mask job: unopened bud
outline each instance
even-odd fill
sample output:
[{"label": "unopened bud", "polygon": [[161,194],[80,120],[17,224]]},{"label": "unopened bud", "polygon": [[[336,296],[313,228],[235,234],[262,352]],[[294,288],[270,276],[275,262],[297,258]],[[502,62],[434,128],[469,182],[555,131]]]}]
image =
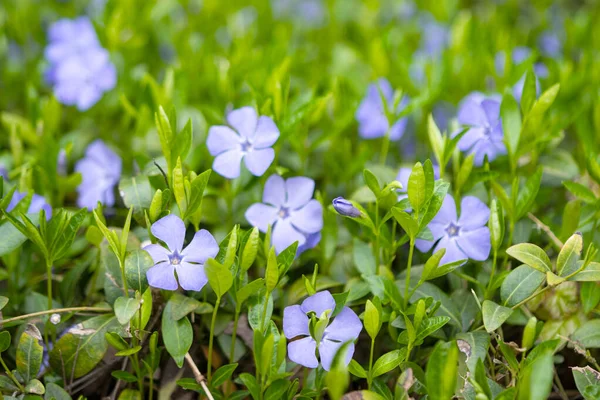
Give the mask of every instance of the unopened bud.
[{"label": "unopened bud", "polygon": [[354,218],[362,217],[362,212],[357,208],[353,204],[353,203],[346,199],[342,197],[336,197],[332,202],[334,209],[341,215]]}]

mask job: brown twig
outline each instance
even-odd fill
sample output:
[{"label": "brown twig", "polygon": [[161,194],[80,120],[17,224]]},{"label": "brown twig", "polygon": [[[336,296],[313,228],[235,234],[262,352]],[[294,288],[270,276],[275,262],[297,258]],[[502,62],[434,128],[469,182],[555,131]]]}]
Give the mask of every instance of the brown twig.
[{"label": "brown twig", "polygon": [[563,242],[553,233],[551,229],[531,213],[528,213],[528,217],[535,223],[538,228],[542,230],[549,236],[552,241],[558,248],[559,249],[563,247]]},{"label": "brown twig", "polygon": [[195,379],[198,384],[201,385],[205,393],[209,400],[215,400],[210,392],[206,383],[206,379],[200,371],[193,360],[189,353],[186,353],[185,358],[186,361],[192,370]]}]

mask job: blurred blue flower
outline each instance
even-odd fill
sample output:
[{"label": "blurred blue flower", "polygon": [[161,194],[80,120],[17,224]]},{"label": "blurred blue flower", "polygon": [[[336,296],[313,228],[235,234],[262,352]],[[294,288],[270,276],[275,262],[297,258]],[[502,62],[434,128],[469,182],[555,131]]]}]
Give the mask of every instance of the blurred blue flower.
[{"label": "blurred blue flower", "polygon": [[[32,196],[27,213],[33,214],[38,213],[43,209],[45,213],[46,220],[50,220],[52,213],[52,207],[47,203],[45,198],[42,196],[34,193]],[[27,196],[26,192],[15,191],[7,207],[6,211],[11,212],[17,205],[17,204]]]},{"label": "blurred blue flower", "polygon": [[421,19],[420,25],[421,29],[421,44],[419,52],[431,57],[439,57],[448,46],[450,42],[450,30],[448,26],[439,22],[430,15],[427,15]]},{"label": "blurred blue flower", "polygon": [[244,107],[231,111],[227,116],[227,121],[232,128],[220,125],[210,127],[208,135],[207,144],[210,154],[216,157],[213,163],[213,169],[225,178],[232,179],[240,176],[240,164],[243,159],[248,170],[255,176],[262,176],[274,160],[275,152],[271,147],[277,140],[280,134],[277,127],[271,118],[264,116],[259,117],[253,107]]},{"label": "blurred blue flower", "polygon": [[183,248],[186,230],[184,222],[178,216],[170,214],[155,222],[151,227],[152,234],[167,245],[168,249],[158,244],[151,244],[143,248],[151,255],[155,265],[146,272],[148,284],[153,287],[166,290],[177,290],[178,284],[185,290],[200,291],[208,281],[204,271],[204,265],[207,260],[216,256],[219,250],[218,244],[209,231],[203,229],[197,232],[187,247]]},{"label": "blurred blue flower", "polygon": [[[474,164],[478,166],[482,165],[486,155],[490,161],[494,160],[498,155],[506,154],[506,149],[503,139],[503,133],[500,115],[500,99],[493,97],[487,97],[480,93],[474,92],[461,101],[458,112],[458,121],[460,125],[468,127],[468,131],[464,135],[458,142],[458,146],[461,151],[471,154],[475,154],[474,160]],[[457,136],[458,132],[454,132],[453,136]]]},{"label": "blurred blue flower", "polygon": [[256,203],[250,206],[244,215],[251,225],[258,227],[261,232],[266,232],[270,224],[272,227],[272,244],[278,254],[294,243],[298,241],[298,254],[317,245],[320,239],[320,232],[323,226],[322,206],[317,200],[312,199],[315,185],[312,179],[304,177],[293,177],[286,180],[277,175],[271,175],[266,182],[263,194],[263,203]]},{"label": "blurred blue flower", "polygon": [[[310,368],[317,368],[320,362],[325,370],[329,371],[336,354],[343,344],[356,341],[362,329],[362,324],[356,313],[346,306],[334,317],[332,323],[328,323],[336,306],[335,300],[329,291],[322,291],[304,300],[302,304],[289,306],[284,309],[283,324],[284,335],[290,341],[288,345],[288,356],[290,360],[300,365]],[[345,364],[349,365],[355,350],[354,343],[350,343],[345,354]],[[328,320],[319,330],[316,324],[317,320]],[[317,349],[320,361],[316,356]]]},{"label": "blurred blue flower", "polygon": [[448,131],[451,119],[456,115],[456,107],[448,102],[443,101],[439,101],[433,108],[432,115],[436,124],[441,132]]},{"label": "blurred blue flower", "polygon": [[313,28],[318,28],[324,24],[326,17],[326,10],[325,6],[321,0],[271,0],[273,15],[275,19],[289,19],[297,22],[300,27]]},{"label": "blurred blue flower", "polygon": [[[408,121],[407,117],[399,118],[390,129],[388,119],[385,113],[385,107],[393,108],[394,96],[393,89],[386,78],[381,78],[374,83],[370,84],[367,90],[367,94],[358,107],[356,114],[356,118],[359,124],[359,133],[362,138],[369,139],[384,137],[389,130],[389,134],[390,140],[395,141],[400,139],[405,132]],[[408,97],[404,95],[393,114],[397,115],[408,105]]]},{"label": "blurred blue flower", "polygon": [[75,166],[75,171],[80,173],[82,177],[82,181],[77,189],[79,196],[76,203],[80,207],[84,207],[91,211],[96,207],[98,202],[106,206],[113,206],[115,202],[114,189],[120,180],[122,164],[121,158],[110,149],[106,145],[103,141],[98,139],[88,146],[85,153],[85,157],[78,161]]},{"label": "blurred blue flower", "polygon": [[562,51],[562,43],[560,37],[556,31],[545,31],[540,37],[538,43],[539,48],[542,54],[547,57],[552,58],[557,58],[561,55]]},{"label": "blurred blue flower", "polygon": [[81,111],[87,110],[101,98],[104,92],[113,89],[116,84],[116,70],[109,58],[109,53],[100,45],[93,26],[87,17],[81,17],[72,20],[66,19],[59,20],[50,26],[48,33],[49,42],[45,50],[45,56],[49,64],[45,77],[48,84],[52,85],[56,98],[63,104],[76,106]]},{"label": "blurred blue flower", "polygon": [[338,197],[333,199],[332,203],[334,208],[340,215],[355,218],[362,217],[362,212],[357,208],[348,200],[342,197]]},{"label": "blurred blue flower", "polygon": [[461,204],[461,217],[457,217],[456,205],[453,197],[447,194],[438,213],[428,226],[433,236],[433,241],[417,239],[415,245],[422,252],[427,252],[435,245],[434,252],[446,248],[446,252],[439,264],[445,264],[467,258],[482,262],[488,258],[491,246],[489,229],[486,225],[490,214],[489,208],[478,198],[471,196],[463,197]]}]

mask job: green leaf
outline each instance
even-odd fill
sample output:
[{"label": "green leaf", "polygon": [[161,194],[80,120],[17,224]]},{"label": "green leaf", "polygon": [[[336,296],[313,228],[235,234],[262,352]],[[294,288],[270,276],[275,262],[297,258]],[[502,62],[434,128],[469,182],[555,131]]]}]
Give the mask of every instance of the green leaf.
[{"label": "green leaf", "polygon": [[416,344],[420,344],[426,338],[446,325],[450,320],[450,318],[446,316],[436,316],[427,318],[422,322],[420,327],[417,331],[416,339],[415,340]]},{"label": "green leaf", "polygon": [[524,367],[520,374],[520,378],[517,385],[517,400],[544,400],[548,399],[551,391],[554,373],[553,351],[547,350],[542,354],[538,355],[533,362]]},{"label": "green leaf", "polygon": [[469,260],[465,259],[454,261],[440,266],[434,270],[428,275],[427,280],[431,280],[448,274],[465,264]]},{"label": "green leaf", "polygon": [[500,108],[500,113],[504,135],[504,139],[508,152],[513,164],[516,165],[516,162],[521,132],[521,116],[518,103],[517,102],[512,95],[511,91],[507,89],[503,96]]},{"label": "green leaf", "polygon": [[161,145],[163,153],[167,162],[169,170],[172,168],[171,145],[174,138],[169,119],[162,106],[159,106],[159,110],[155,114],[155,122]]},{"label": "green leaf", "polygon": [[115,354],[116,356],[121,357],[129,356],[137,353],[141,350],[141,346],[137,345],[139,346],[137,346],[120,351]]},{"label": "green leaf", "polygon": [[497,329],[509,318],[513,311],[511,308],[504,307],[499,305],[494,302],[489,300],[485,300],[482,305],[482,312],[484,325],[487,332],[490,333]]},{"label": "green leaf", "polygon": [[362,275],[367,276],[375,275],[377,269],[376,262],[370,247],[367,243],[361,241],[357,238],[354,238],[353,243],[353,257],[354,263],[357,269]]},{"label": "green leaf", "polygon": [[348,367],[348,371],[353,375],[360,378],[366,379],[367,377],[367,373],[365,370],[356,360],[352,359]]},{"label": "green leaf", "polygon": [[437,214],[439,211],[447,194],[449,187],[449,183],[440,180],[435,182],[434,189],[433,193],[429,200],[426,204],[426,208],[422,215],[419,219],[419,228],[422,233],[425,228]]},{"label": "green leaf", "polygon": [[425,377],[427,389],[428,399],[435,400],[447,400],[454,397],[458,373],[459,350],[455,342],[438,342],[430,355],[426,370]]},{"label": "green leaf", "polygon": [[140,307],[140,299],[133,298],[129,298],[121,296],[116,299],[114,305],[115,316],[121,325],[126,325],[136,313]]},{"label": "green leaf", "polygon": [[558,275],[563,276],[569,275],[578,269],[577,265],[583,248],[583,239],[581,233],[575,233],[564,244],[557,258],[557,263],[556,263]]},{"label": "green leaf", "polygon": [[247,271],[251,267],[255,260],[258,251],[259,241],[259,231],[257,227],[254,227],[251,231],[247,241],[243,249],[241,262],[240,263],[240,267],[242,271]]},{"label": "green leaf", "polygon": [[597,282],[583,282],[580,287],[580,298],[583,308],[584,313],[588,313],[596,307],[600,302],[600,291]]},{"label": "green leaf", "polygon": [[514,258],[529,266],[538,270],[539,271],[544,273],[552,270],[552,264],[547,254],[539,247],[533,244],[527,243],[521,243],[507,248],[507,253]]},{"label": "green leaf", "polygon": [[122,178],[119,183],[119,191],[127,208],[133,208],[136,213],[140,212],[144,209],[150,208],[152,202],[153,192],[148,177],[141,175],[140,176],[127,178]]},{"label": "green leaf", "polygon": [[260,400],[261,389],[254,376],[248,373],[243,373],[239,375],[239,378],[246,387],[252,396],[254,400]]},{"label": "green leaf", "polygon": [[110,373],[112,374],[110,375],[117,379],[121,380],[125,382],[132,383],[137,382],[137,377],[131,373],[126,371],[123,371],[117,370]]},{"label": "green leaf", "polygon": [[168,301],[171,305],[172,312],[171,317],[173,320],[178,321],[190,313],[195,311],[201,304],[198,300],[186,296],[180,293],[175,292]]},{"label": "green leaf", "polygon": [[577,342],[585,348],[600,348],[600,319],[593,319],[595,320],[590,320],[584,323],[571,335],[571,339]]},{"label": "green leaf", "polygon": [[142,396],[139,391],[132,389],[124,389],[120,394],[118,398],[118,400],[142,400]]},{"label": "green leaf", "polygon": [[71,396],[61,387],[54,383],[50,382],[46,384],[45,390],[44,400],[72,400]]},{"label": "green leaf", "polygon": [[585,186],[576,182],[564,181],[563,184],[567,189],[570,192],[576,197],[581,200],[589,204],[594,204],[597,202],[597,198],[593,191]]},{"label": "green leaf", "polygon": [[581,215],[581,202],[578,200],[573,200],[566,203],[563,213],[562,218],[562,225],[560,235],[559,237],[563,240],[565,240],[573,234],[578,228]]},{"label": "green leaf", "polygon": [[237,291],[236,295],[236,299],[240,304],[247,300],[250,296],[256,293],[259,293],[262,288],[265,284],[265,280],[263,278],[259,278],[243,286]]},{"label": "green leaf", "polygon": [[45,389],[43,384],[37,379],[31,379],[24,388],[26,393],[40,395],[45,393]]},{"label": "green leaf", "polygon": [[236,255],[238,242],[238,235],[239,227],[237,224],[233,229],[228,236],[229,238],[223,262],[223,264],[226,268],[230,269],[234,263]]},{"label": "green leaf", "polygon": [[583,395],[585,400],[597,400],[597,397],[591,397],[585,395],[586,389],[590,386],[597,389],[600,388],[600,373],[589,366],[583,367],[573,367],[571,368],[577,389]]},{"label": "green leaf", "polygon": [[532,120],[534,121],[542,117],[549,108],[553,103],[558,93],[561,85],[557,83],[542,93],[540,97],[534,103],[530,111],[527,116],[526,120]]},{"label": "green leaf", "polygon": [[229,380],[234,372],[238,365],[236,362],[231,364],[227,364],[220,367],[215,371],[211,378],[210,385],[215,388],[220,386],[228,380]]},{"label": "green leaf", "polygon": [[429,114],[427,124],[428,122],[428,135],[431,147],[438,162],[438,165],[444,165],[443,161],[444,153],[444,140],[442,135],[432,115],[433,114]]},{"label": "green leaf", "polygon": [[381,192],[381,188],[379,182],[377,178],[370,170],[366,169],[363,172],[364,181],[376,198],[378,198]]},{"label": "green leaf", "polygon": [[3,256],[7,254],[12,252],[21,246],[27,239],[27,238],[14,224],[7,220],[5,220],[0,223],[0,236],[4,239],[0,241],[0,256]]},{"label": "green leaf", "polygon": [[148,288],[147,276],[147,272],[154,264],[154,263],[151,257],[145,250],[139,249],[128,253],[125,259],[125,275],[129,288],[143,292]]},{"label": "green leaf", "polygon": [[162,337],[167,351],[173,358],[178,367],[181,368],[183,365],[185,355],[189,350],[192,344],[193,338],[193,330],[190,322],[187,317],[176,320],[173,317],[174,312],[173,307],[173,303],[167,301],[162,317]]},{"label": "green leaf", "polygon": [[428,280],[437,268],[442,258],[446,253],[446,249],[441,249],[432,254],[426,262],[423,269],[419,283],[420,284]]},{"label": "green leaf", "polygon": [[0,353],[1,353],[5,351],[10,347],[11,341],[11,336],[9,332],[7,331],[1,331],[0,334]]},{"label": "green leaf", "polygon": [[521,99],[521,109],[523,114],[526,115],[530,110],[536,100],[537,94],[537,79],[532,68],[529,68],[526,74]]},{"label": "green leaf", "polygon": [[425,173],[422,164],[418,161],[413,168],[408,181],[408,197],[412,207],[416,214],[419,215],[419,213],[424,204],[427,200],[426,193],[426,182]]},{"label": "green leaf", "polygon": [[176,202],[178,206],[181,215],[187,216],[188,203],[186,194],[185,185],[185,179],[181,163],[181,159],[177,157],[177,160],[172,172],[172,188]]},{"label": "green leaf", "polygon": [[[600,281],[600,263],[596,262],[590,262],[585,269],[576,274],[575,276],[569,279],[570,281],[591,282],[596,282]],[[577,263],[578,267],[583,262],[581,261]]]},{"label": "green leaf", "polygon": [[403,360],[406,354],[406,350],[405,349],[401,350],[394,350],[384,354],[376,360],[372,371],[371,378],[377,377],[391,371],[397,367]]},{"label": "green leaf", "polygon": [[76,325],[68,330],[55,344],[50,354],[50,363],[53,369],[57,371],[65,370],[66,371],[73,371],[73,377],[78,378],[90,372],[103,358],[107,350],[108,344],[105,338],[105,332],[121,329],[115,317],[111,315],[103,315],[88,319]]},{"label": "green leaf", "polygon": [[365,305],[364,322],[365,329],[371,338],[371,339],[375,339],[379,332],[382,323],[380,314],[378,308],[369,300],[367,300]]},{"label": "green leaf", "polygon": [[216,295],[220,298],[230,289],[233,283],[233,277],[229,269],[225,267],[213,259],[208,259],[205,264],[205,272],[209,283]]},{"label": "green leaf", "polygon": [[16,358],[16,369],[23,378],[24,382],[28,382],[32,379],[36,377],[42,364],[43,350],[42,344],[43,340],[41,333],[35,325],[29,324],[21,336],[17,347]]},{"label": "green leaf", "polygon": [[105,338],[109,344],[115,348],[116,350],[121,351],[127,349],[129,346],[127,342],[118,334],[114,332],[106,332],[105,334]]},{"label": "green leaf", "polygon": [[195,214],[201,210],[204,193],[208,183],[212,170],[209,169],[194,178],[190,183],[190,189],[188,206],[184,215],[184,220]]},{"label": "green leaf", "polygon": [[524,186],[519,190],[516,205],[516,209],[517,219],[519,219],[523,216],[530,210],[534,203],[536,197],[539,190],[542,178],[542,167],[539,167],[536,171],[526,182]]},{"label": "green leaf", "polygon": [[497,203],[496,199],[492,199],[490,207],[490,217],[488,222],[488,226],[490,231],[490,237],[493,250],[494,249],[497,251],[501,246],[503,241],[504,235],[504,218],[501,206]]},{"label": "green leaf", "polygon": [[279,279],[279,272],[277,263],[277,259],[274,248],[271,248],[268,256],[267,265],[265,273],[265,284],[267,291],[267,293],[271,293],[276,287]]},{"label": "green leaf", "polygon": [[391,210],[393,216],[410,238],[414,239],[418,233],[419,227],[417,222],[413,217],[403,210],[398,209],[397,207],[393,207]]},{"label": "green leaf", "polygon": [[531,296],[542,283],[543,283],[546,276],[545,274],[527,265],[521,265],[510,272],[503,281],[501,288],[501,297],[505,306],[512,307]]},{"label": "green leaf", "polygon": [[467,359],[466,361],[469,371],[475,372],[478,361],[484,361],[488,353],[491,339],[489,334],[480,331],[474,332],[458,333],[456,336],[459,349],[466,350]]},{"label": "green leaf", "polygon": [[[190,117],[184,127],[177,135],[171,146],[171,159],[175,159],[180,158],[184,161],[192,145],[193,136],[192,121]],[[176,120],[172,122],[176,125]]]}]

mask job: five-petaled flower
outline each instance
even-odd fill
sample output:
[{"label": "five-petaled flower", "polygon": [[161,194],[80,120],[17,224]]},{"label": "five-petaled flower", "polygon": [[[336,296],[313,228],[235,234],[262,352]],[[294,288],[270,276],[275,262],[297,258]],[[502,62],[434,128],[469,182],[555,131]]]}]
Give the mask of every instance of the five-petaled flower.
[{"label": "five-petaled flower", "polygon": [[383,137],[388,133],[390,140],[395,141],[399,140],[405,132],[408,121],[407,117],[401,118],[394,122],[390,129],[389,121],[385,111],[386,107],[395,117],[404,109],[408,103],[408,99],[405,95],[397,106],[396,110],[392,111],[394,99],[393,89],[387,79],[382,78],[368,86],[367,95],[362,101],[356,113],[356,118],[359,123],[359,133],[362,138],[371,139]]},{"label": "five-petaled flower", "polygon": [[[51,217],[52,213],[52,207],[47,203],[45,198],[42,196],[34,193],[31,198],[27,213],[39,213],[43,209],[45,213],[45,217],[48,221]],[[6,211],[10,212],[28,195],[24,192],[15,191],[7,207]]]},{"label": "five-petaled flower", "polygon": [[[457,144],[461,151],[471,154],[475,154],[474,163],[477,166],[481,166],[486,156],[490,162],[500,155],[506,154],[506,148],[503,140],[504,138],[500,114],[500,100],[495,97],[486,97],[480,93],[475,92],[466,97],[459,106],[458,115],[458,123],[469,128]],[[454,136],[459,133],[456,132],[452,135]]]},{"label": "five-petaled flower", "polygon": [[[302,304],[289,306],[284,309],[283,324],[284,336],[289,339],[299,338],[288,343],[288,356],[293,362],[309,368],[317,368],[319,364],[316,354],[318,349],[320,362],[325,370],[329,371],[336,354],[344,343],[356,341],[362,329],[362,323],[354,311],[347,307],[343,307],[337,315],[333,317],[333,321],[329,323],[336,306],[335,300],[329,291],[322,291],[304,300]],[[354,343],[350,343],[345,354],[345,365],[349,364],[354,352]]]},{"label": "five-petaled flower", "polygon": [[96,140],[87,147],[84,158],[80,160],[76,163],[75,170],[80,173],[82,177],[82,181],[77,190],[79,194],[77,201],[77,206],[87,208],[91,210],[95,208],[99,202],[107,206],[113,206],[115,202],[114,188],[120,180],[122,164],[121,158],[116,154],[101,140]]},{"label": "five-petaled flower", "polygon": [[227,122],[231,127],[219,125],[211,127],[208,134],[207,144],[210,154],[216,157],[213,163],[213,169],[218,173],[228,179],[237,178],[240,174],[240,164],[243,159],[248,170],[255,176],[262,176],[273,162],[275,153],[272,147],[279,137],[279,131],[272,119],[266,116],[258,116],[253,107],[243,107],[232,111],[227,116]]},{"label": "five-petaled flower", "polygon": [[443,264],[469,258],[478,261],[483,261],[488,258],[491,246],[489,229],[486,225],[490,214],[489,208],[480,200],[473,196],[465,196],[461,203],[461,217],[457,217],[456,205],[453,197],[447,194],[438,213],[428,226],[433,236],[433,241],[417,239],[416,246],[421,252],[428,252],[436,243],[434,251],[446,248],[446,253],[439,263]]},{"label": "five-petaled flower", "polygon": [[246,219],[254,226],[258,227],[260,231],[265,232],[272,226],[272,243],[277,253],[279,253],[294,243],[298,241],[298,254],[307,249],[316,246],[320,239],[320,232],[323,226],[322,205],[316,200],[312,198],[314,190],[314,180],[304,177],[294,177],[284,180],[280,175],[271,175],[266,182],[263,194],[263,203],[256,203],[250,206],[245,214]]},{"label": "five-petaled flower", "polygon": [[197,232],[187,247],[183,248],[186,228],[184,223],[178,216],[170,214],[155,222],[151,227],[152,234],[163,242],[167,244],[168,250],[159,244],[151,244],[143,248],[151,255],[155,265],[147,271],[148,284],[153,287],[168,290],[176,290],[178,286],[177,278],[181,287],[186,290],[200,291],[208,281],[204,271],[204,265],[207,260],[216,256],[219,250],[219,246],[214,238],[208,231],[203,229]]}]

